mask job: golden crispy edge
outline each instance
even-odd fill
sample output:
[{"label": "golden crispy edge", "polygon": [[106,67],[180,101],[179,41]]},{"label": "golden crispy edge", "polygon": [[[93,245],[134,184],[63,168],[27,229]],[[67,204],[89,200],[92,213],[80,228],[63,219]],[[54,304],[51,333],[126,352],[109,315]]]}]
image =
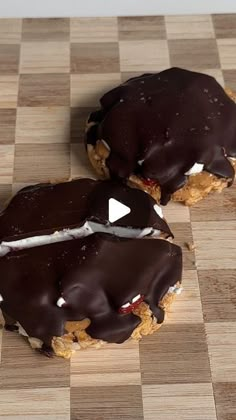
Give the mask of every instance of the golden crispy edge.
[{"label": "golden crispy edge", "polygon": [[[61,337],[54,337],[52,341],[52,347],[56,355],[65,358],[70,358],[74,351],[78,349],[97,348],[97,349],[103,346],[107,343],[101,340],[91,338],[86,332],[86,328],[90,325],[90,319],[85,319],[82,321],[66,322],[65,329],[69,332]],[[139,340],[144,336],[152,334],[160,328],[162,324],[158,324],[147,303],[143,302],[132,312],[141,318],[141,322],[140,323],[133,332],[130,339]],[[163,298],[160,303],[160,307],[164,309],[168,318],[168,312],[170,307],[176,296],[176,293],[172,293],[168,292]],[[179,288],[181,284],[179,281],[176,285]]]}]

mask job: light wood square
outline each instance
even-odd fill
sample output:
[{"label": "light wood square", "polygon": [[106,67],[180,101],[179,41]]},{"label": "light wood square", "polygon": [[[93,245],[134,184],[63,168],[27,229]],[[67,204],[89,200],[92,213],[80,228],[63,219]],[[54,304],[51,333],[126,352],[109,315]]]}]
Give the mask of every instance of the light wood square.
[{"label": "light wood square", "polygon": [[215,38],[214,31],[211,15],[195,15],[173,16],[170,15],[165,17],[167,35],[168,39],[186,39]]},{"label": "light wood square", "polygon": [[137,385],[141,384],[141,378],[139,356],[139,347],[138,342],[130,341],[121,345],[117,344],[109,344],[99,349],[88,349],[84,351],[82,350],[74,354],[71,361],[71,386],[108,386],[131,385]]},{"label": "light wood square", "polygon": [[193,245],[193,239],[191,226],[190,222],[180,223],[175,222],[173,223],[169,223],[170,228],[174,235],[174,242],[182,248],[183,258],[183,266],[185,270],[193,270],[196,268],[195,261],[195,254],[194,249],[191,249],[191,245]]},{"label": "light wood square", "polygon": [[85,74],[71,75],[71,107],[90,107],[99,106],[99,100],[102,95],[115,86],[121,84],[121,78],[120,73],[110,73],[105,74]]},{"label": "light wood square", "polygon": [[89,42],[115,42],[118,40],[118,36],[117,17],[99,17],[97,18],[71,18],[71,42],[82,42],[84,43]]},{"label": "light wood square", "polygon": [[0,98],[0,108],[16,108],[17,103],[18,87],[18,76],[11,75],[13,76],[0,76],[0,93],[1,91]]},{"label": "light wood square", "polygon": [[70,420],[70,388],[36,388],[34,389],[28,389],[0,390],[0,416],[1,420]]},{"label": "light wood square", "polygon": [[212,221],[206,222],[192,222],[193,239],[195,244],[196,264],[198,269],[236,269],[236,237],[235,233],[236,227],[236,221],[224,221],[224,223],[220,223]]},{"label": "light wood square", "polygon": [[0,184],[12,183],[13,175],[14,153],[14,145],[4,145],[0,144],[0,154],[1,158],[0,173]]},{"label": "light wood square", "polygon": [[70,66],[70,50],[68,42],[26,42],[21,44],[20,67],[20,73],[24,74],[45,73],[68,73]]},{"label": "light wood square", "polygon": [[208,383],[201,383],[195,384],[189,383],[187,384],[155,385],[145,385],[142,387],[143,397],[144,419],[147,420],[172,420],[175,418],[179,420],[217,420],[216,416],[213,393],[212,384]]},{"label": "light wood square", "polygon": [[66,143],[70,141],[70,107],[19,107],[17,110],[16,133],[16,143]]},{"label": "light wood square", "polygon": [[236,347],[236,322],[217,322],[215,323],[205,323],[206,328],[208,347],[209,352],[212,377],[213,382],[230,382],[235,381],[236,377],[235,349]]},{"label": "light wood square", "polygon": [[236,69],[236,57],[235,53],[236,49],[236,38],[230,38],[228,39],[218,39],[217,41],[219,52],[220,60],[222,69]]},{"label": "light wood square", "polygon": [[120,53],[120,65],[121,71],[127,72],[138,71],[159,71],[169,67],[169,56],[167,42],[166,40],[144,40],[140,41],[119,41]]},{"label": "light wood square", "polygon": [[183,290],[181,294],[177,296],[166,315],[167,320],[166,321],[167,324],[177,324],[184,323],[182,324],[191,323],[199,323],[203,322],[202,308],[197,273],[195,270],[185,270],[183,273],[182,284]]},{"label": "light wood square", "polygon": [[3,44],[15,44],[20,43],[21,39],[21,35],[22,21],[21,19],[9,19],[3,18],[1,19],[0,20],[0,43]]},{"label": "light wood square", "polygon": [[162,208],[164,216],[168,223],[181,223],[190,222],[190,214],[189,207],[188,207],[176,202],[170,201],[167,206],[163,206]]}]

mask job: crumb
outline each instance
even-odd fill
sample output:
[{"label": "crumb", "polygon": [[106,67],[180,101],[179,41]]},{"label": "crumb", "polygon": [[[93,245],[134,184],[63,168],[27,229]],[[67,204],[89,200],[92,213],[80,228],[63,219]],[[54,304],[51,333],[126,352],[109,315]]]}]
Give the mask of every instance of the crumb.
[{"label": "crumb", "polygon": [[192,242],[186,242],[185,245],[188,250],[191,251],[195,250],[196,248],[195,244]]}]

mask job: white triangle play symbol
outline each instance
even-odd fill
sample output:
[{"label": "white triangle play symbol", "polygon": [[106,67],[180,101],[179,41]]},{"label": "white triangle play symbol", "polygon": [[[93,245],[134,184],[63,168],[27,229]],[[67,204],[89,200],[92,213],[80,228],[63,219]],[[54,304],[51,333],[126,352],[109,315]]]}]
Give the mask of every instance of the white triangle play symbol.
[{"label": "white triangle play symbol", "polygon": [[109,222],[113,223],[131,212],[131,209],[127,206],[116,200],[117,199],[110,198],[109,201],[109,216],[108,214]]}]

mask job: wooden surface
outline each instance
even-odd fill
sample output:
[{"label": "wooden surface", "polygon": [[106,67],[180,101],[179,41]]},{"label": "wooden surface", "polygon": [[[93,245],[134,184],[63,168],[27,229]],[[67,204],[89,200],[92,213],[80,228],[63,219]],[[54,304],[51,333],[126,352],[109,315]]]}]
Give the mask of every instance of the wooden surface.
[{"label": "wooden surface", "polygon": [[[215,194],[190,210],[177,204],[171,204],[164,208],[164,213],[184,251],[184,291],[173,306],[168,320],[158,333],[145,339],[139,344],[110,345],[103,349],[78,352],[70,362],[57,358],[50,360],[37,354],[18,335],[0,330],[0,420],[11,420],[153,420],[236,420],[236,185],[220,195]],[[216,16],[162,17],[87,19],[0,20],[0,204],[21,187],[30,183],[67,179],[71,176],[95,175],[88,164],[83,145],[84,123],[88,113],[97,106],[99,96],[108,89],[131,76],[147,71],[158,71],[170,66],[186,66],[215,76],[219,82],[236,90],[236,15]],[[195,243],[196,251],[188,251],[186,242]]]}]

